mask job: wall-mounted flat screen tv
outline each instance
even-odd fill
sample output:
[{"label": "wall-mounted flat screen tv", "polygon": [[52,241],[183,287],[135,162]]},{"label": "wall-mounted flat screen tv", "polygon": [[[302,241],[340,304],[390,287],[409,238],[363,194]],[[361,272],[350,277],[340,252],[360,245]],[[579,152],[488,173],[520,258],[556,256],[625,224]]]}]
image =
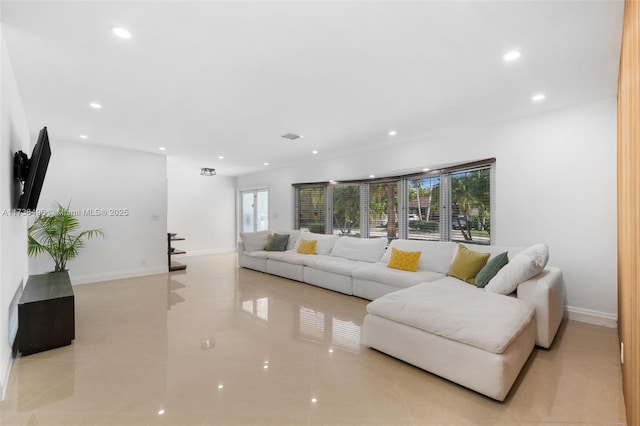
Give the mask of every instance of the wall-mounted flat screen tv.
[{"label": "wall-mounted flat screen tv", "polygon": [[45,126],[40,132],[30,160],[22,151],[18,151],[14,157],[14,173],[16,178],[23,183],[22,191],[16,208],[19,210],[36,210],[39,198],[51,155],[51,152],[47,129]]}]

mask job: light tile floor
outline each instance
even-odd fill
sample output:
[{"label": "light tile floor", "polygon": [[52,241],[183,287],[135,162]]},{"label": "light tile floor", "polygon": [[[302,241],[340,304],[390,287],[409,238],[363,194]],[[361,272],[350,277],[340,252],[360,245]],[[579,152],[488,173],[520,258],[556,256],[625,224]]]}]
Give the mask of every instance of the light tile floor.
[{"label": "light tile floor", "polygon": [[497,402],[361,345],[361,330],[367,301],[250,270],[236,268],[235,254],[184,258],[187,271],[76,286],[76,341],[70,346],[15,359],[5,399],[0,405],[0,424],[5,425],[252,425],[446,425],[625,424],[616,330],[572,321],[564,322],[551,350],[535,349],[505,402]]}]

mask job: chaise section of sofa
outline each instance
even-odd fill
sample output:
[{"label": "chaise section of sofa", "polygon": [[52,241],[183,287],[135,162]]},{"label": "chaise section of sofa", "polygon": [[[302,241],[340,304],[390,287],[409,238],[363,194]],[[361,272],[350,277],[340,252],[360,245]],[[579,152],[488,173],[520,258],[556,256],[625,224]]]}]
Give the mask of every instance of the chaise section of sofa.
[{"label": "chaise section of sofa", "polygon": [[454,278],[448,277],[433,283],[425,283],[390,293],[368,304],[363,329],[364,343],[368,346],[500,401],[504,400],[533,349],[535,342],[534,308],[530,303],[514,298],[476,290]]}]

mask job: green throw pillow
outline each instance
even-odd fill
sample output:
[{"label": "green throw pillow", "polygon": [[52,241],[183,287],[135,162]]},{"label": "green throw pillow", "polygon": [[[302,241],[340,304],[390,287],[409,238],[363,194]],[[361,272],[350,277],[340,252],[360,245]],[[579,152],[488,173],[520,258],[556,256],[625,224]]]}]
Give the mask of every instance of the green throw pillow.
[{"label": "green throw pillow", "polygon": [[458,246],[458,251],[454,260],[451,265],[447,275],[455,277],[464,281],[470,284],[475,284],[475,278],[477,274],[485,265],[490,255],[489,253],[480,253],[469,249],[460,243]]},{"label": "green throw pillow", "polygon": [[286,249],[289,238],[289,234],[274,234],[272,239],[269,245],[264,249],[267,251],[285,251]]},{"label": "green throw pillow", "polygon": [[509,263],[508,255],[507,251],[496,256],[487,262],[487,264],[480,270],[476,276],[475,281],[475,285],[480,288],[484,288],[489,282],[497,273],[504,266]]}]

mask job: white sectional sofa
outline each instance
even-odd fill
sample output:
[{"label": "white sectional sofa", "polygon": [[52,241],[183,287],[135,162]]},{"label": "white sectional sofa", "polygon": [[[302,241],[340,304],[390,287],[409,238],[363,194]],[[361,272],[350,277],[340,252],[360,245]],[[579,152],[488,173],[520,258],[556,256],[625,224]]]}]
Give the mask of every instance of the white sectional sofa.
[{"label": "white sectional sofa", "polygon": [[[550,346],[562,320],[564,303],[562,274],[559,268],[542,265],[531,277],[512,272],[519,262],[528,262],[531,249],[491,246],[467,245],[472,251],[491,254],[489,259],[507,251],[513,267],[504,267],[489,283],[486,290],[447,275],[458,250],[458,243],[408,240],[393,240],[387,250],[387,238],[362,239],[345,236],[313,234],[305,231],[290,231],[286,251],[265,251],[268,232],[242,234],[238,247],[238,265],[370,300],[363,328],[364,344],[498,400],[504,399],[535,345],[546,348]],[[421,252],[416,272],[389,268],[391,248],[406,251]],[[298,253],[297,248],[302,240],[317,240],[314,255]],[[496,285],[497,281],[513,283],[513,288]],[[487,290],[500,291],[508,295],[494,293]]]}]

